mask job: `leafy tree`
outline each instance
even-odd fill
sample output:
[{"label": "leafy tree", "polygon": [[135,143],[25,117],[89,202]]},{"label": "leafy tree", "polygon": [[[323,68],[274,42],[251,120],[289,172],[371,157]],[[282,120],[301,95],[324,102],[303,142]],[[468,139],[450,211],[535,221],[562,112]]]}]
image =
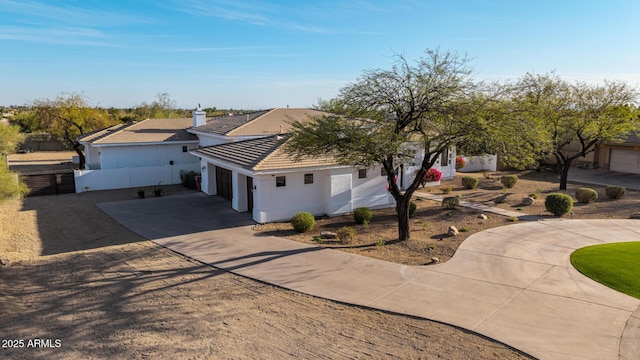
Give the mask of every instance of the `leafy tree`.
[{"label": "leafy tree", "polygon": [[190,116],[183,111],[176,108],[176,102],[170,98],[169,93],[163,92],[165,93],[158,93],[155,100],[150,104],[144,102],[136,107],[134,111],[137,120],[142,120],[150,118],[174,118]]},{"label": "leafy tree", "polygon": [[[411,65],[402,55],[396,55],[394,66],[388,70],[381,69],[367,70],[356,82],[342,88],[336,99],[319,103],[319,108],[337,115],[317,118],[307,122],[293,122],[292,127],[292,136],[285,144],[285,148],[296,160],[308,156],[324,156],[331,153],[341,164],[371,167],[380,163],[386,171],[390,194],[395,198],[398,217],[399,240],[410,238],[409,219],[410,199],[420,184],[427,170],[433,166],[444,151],[456,143],[476,135],[480,129],[489,129],[494,119],[484,117],[485,109],[492,103],[495,93],[489,88],[482,88],[471,79],[468,58],[451,53],[428,49],[424,56]],[[402,164],[413,161],[414,157],[420,157],[420,167],[408,188],[403,193],[394,180],[394,171]]]},{"label": "leafy tree", "polygon": [[2,159],[0,161],[0,201],[16,196],[21,196],[27,193],[28,189],[24,183],[12,172],[8,169],[8,165],[5,160],[7,155],[15,151],[15,150],[24,139],[24,134],[21,133],[19,126],[11,126],[0,124],[0,155]]},{"label": "leafy tree", "polygon": [[565,191],[569,170],[573,161],[594,151],[601,143],[622,141],[631,131],[638,128],[638,122],[632,105],[637,98],[637,91],[623,82],[606,82],[601,85],[592,85],[581,83],[570,84],[553,74],[537,75],[527,74],[516,83],[513,99],[517,109],[516,119],[526,125],[518,129],[534,128],[541,129],[537,132],[540,143],[545,143],[538,149],[548,149],[548,154],[552,154],[556,159],[561,176],[560,189]]},{"label": "leafy tree", "polygon": [[75,150],[79,157],[80,162],[79,167],[84,170],[85,162],[85,157],[82,151],[82,147],[77,138],[81,135],[89,132],[105,128],[116,124],[117,122],[106,114],[104,110],[96,108],[91,108],[87,103],[86,98],[81,94],[73,93],[71,94],[62,94],[52,100],[48,99],[43,99],[34,101],[33,106],[36,116],[47,126],[48,130],[52,135],[64,140]]}]

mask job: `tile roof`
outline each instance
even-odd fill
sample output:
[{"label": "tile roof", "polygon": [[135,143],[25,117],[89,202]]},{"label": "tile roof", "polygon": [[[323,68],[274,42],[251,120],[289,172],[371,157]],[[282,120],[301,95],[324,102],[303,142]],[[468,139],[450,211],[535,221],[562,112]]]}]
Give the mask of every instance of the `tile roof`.
[{"label": "tile roof", "polygon": [[207,119],[207,123],[195,128],[197,131],[221,135],[225,135],[242,125],[253,120],[270,111],[268,110],[263,110],[250,113],[226,115],[209,118]]},{"label": "tile roof", "polygon": [[192,126],[192,118],[175,118],[173,119],[149,119],[134,123],[116,125],[109,128],[86,134],[78,137],[79,141],[95,144],[147,143],[153,142],[192,141],[196,141],[199,139],[194,134],[190,134],[185,130]]},{"label": "tile roof", "polygon": [[290,128],[290,123],[294,121],[305,121],[311,116],[319,116],[328,114],[317,110],[296,108],[275,108],[275,109],[256,111],[251,113],[241,114],[225,115],[207,119],[207,123],[196,128],[197,131],[211,133],[219,135],[233,136],[272,135],[282,133],[286,133]]},{"label": "tile roof", "polygon": [[199,156],[218,160],[253,171],[259,171],[289,169],[337,165],[333,158],[329,157],[306,158],[296,162],[284,151],[282,146],[285,140],[280,136],[273,136],[234,142],[199,148],[191,152]]}]

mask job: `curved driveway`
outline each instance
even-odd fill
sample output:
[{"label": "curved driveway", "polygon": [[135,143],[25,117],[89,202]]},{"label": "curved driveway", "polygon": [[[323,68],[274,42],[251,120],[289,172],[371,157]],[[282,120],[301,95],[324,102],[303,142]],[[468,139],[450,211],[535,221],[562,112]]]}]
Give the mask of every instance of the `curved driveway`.
[{"label": "curved driveway", "polygon": [[249,216],[235,213],[216,198],[197,193],[177,196],[100,204],[101,208],[116,220],[140,234],[170,249],[222,269],[279,286],[328,299],[436,320],[471,330],[502,342],[542,359],[635,359],[640,350],[640,300],[614,291],[583,276],[570,265],[569,256],[573,250],[589,245],[611,242],[640,240],[640,220],[559,220],[528,222],[491,229],[473,235],[464,242],[451,260],[441,265],[417,267],[400,265],[269,236],[258,236],[251,229]]}]

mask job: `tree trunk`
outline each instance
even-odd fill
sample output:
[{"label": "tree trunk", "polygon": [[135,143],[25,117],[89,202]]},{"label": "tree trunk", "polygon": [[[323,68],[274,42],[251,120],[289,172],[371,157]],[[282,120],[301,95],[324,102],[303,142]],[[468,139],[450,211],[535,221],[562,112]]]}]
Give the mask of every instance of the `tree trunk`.
[{"label": "tree trunk", "polygon": [[404,196],[397,200],[396,206],[398,221],[398,240],[406,240],[410,238],[409,215],[409,209],[410,199]]},{"label": "tree trunk", "polygon": [[571,160],[566,160],[562,162],[562,166],[560,176],[560,190],[565,190],[567,189],[567,185],[568,175],[571,164]]},{"label": "tree trunk", "polygon": [[75,150],[79,157],[79,169],[84,171],[86,162],[85,156],[80,148],[80,144],[73,143],[73,146],[74,152]]}]

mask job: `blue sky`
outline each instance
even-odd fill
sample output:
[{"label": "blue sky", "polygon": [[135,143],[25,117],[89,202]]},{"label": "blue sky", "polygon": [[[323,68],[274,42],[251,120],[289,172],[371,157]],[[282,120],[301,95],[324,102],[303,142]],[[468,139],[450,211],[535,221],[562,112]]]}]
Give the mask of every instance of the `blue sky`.
[{"label": "blue sky", "polygon": [[640,85],[640,27],[638,23],[640,0],[520,0],[294,1],[227,0],[104,1],[84,0],[39,1],[35,0],[0,0],[0,105],[24,104],[36,99],[52,98],[63,92],[84,92],[92,105],[126,107],[153,101],[158,93],[167,92],[180,108],[194,108],[199,102],[205,107],[255,109],[277,107],[308,107],[335,96],[339,88],[355,80],[365,69],[390,67],[394,52],[416,60],[427,48],[453,51],[471,56],[475,76],[479,79],[515,79],[528,72],[543,73],[555,70],[557,74],[572,81],[598,82],[608,79],[624,80],[635,86]]}]

